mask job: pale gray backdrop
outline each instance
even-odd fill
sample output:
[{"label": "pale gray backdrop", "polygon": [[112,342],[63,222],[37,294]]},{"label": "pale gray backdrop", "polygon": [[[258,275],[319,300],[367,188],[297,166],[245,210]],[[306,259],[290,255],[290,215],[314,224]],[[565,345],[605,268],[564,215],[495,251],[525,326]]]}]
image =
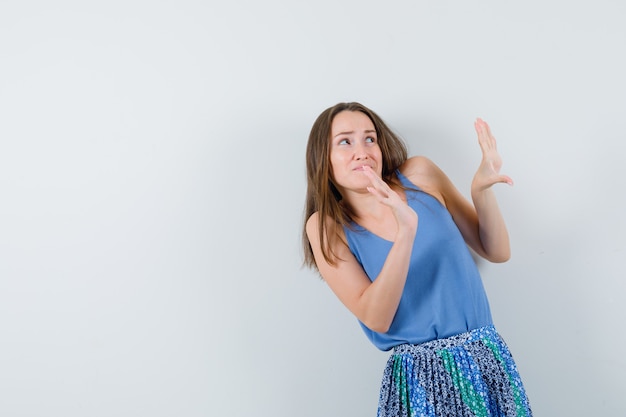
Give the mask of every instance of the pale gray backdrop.
[{"label": "pale gray backdrop", "polygon": [[300,238],[304,192],[304,149],[311,123],[322,110],[339,101],[358,100],[378,111],[408,142],[411,154],[427,155],[442,167],[466,195],[480,155],[471,123],[478,115],[491,123],[504,159],[503,172],[515,178],[515,187],[499,186],[497,192],[512,236],[513,258],[503,265],[480,264],[496,323],[515,355],[536,416],[624,416],[625,281],[624,160],[626,132],[626,3],[619,1],[388,1],[342,0],[290,1],[0,1],[0,416],[35,416],[375,416],[380,375],[388,354],[371,347],[350,315],[313,272],[301,269]]}]

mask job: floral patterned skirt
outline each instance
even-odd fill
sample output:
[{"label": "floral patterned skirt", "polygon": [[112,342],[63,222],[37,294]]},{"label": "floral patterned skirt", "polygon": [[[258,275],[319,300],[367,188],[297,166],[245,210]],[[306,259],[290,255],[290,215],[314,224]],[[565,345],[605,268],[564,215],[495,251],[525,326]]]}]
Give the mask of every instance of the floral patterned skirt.
[{"label": "floral patterned skirt", "polygon": [[384,371],[379,402],[378,417],[410,417],[419,416],[448,417],[482,416],[505,417],[532,417],[532,412],[514,361],[506,345],[493,326],[487,326],[444,339],[433,340],[419,345],[404,344],[395,347]]}]

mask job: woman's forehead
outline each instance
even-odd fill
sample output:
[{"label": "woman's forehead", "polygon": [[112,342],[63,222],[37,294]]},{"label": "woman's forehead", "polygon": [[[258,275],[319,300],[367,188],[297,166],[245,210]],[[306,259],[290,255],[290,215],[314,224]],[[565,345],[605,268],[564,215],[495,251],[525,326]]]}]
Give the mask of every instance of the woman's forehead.
[{"label": "woman's forehead", "polygon": [[331,132],[332,136],[342,133],[353,133],[359,131],[376,131],[373,123],[367,115],[359,111],[349,111],[345,110],[337,114],[333,120],[331,127]]}]

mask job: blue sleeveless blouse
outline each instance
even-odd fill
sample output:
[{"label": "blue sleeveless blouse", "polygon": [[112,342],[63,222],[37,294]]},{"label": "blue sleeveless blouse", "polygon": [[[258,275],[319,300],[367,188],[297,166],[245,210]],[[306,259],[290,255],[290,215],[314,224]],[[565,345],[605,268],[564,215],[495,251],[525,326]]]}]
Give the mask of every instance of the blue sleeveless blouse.
[{"label": "blue sleeveless blouse", "polygon": [[[404,343],[417,344],[436,339],[448,337],[493,324],[488,301],[477,267],[463,238],[450,213],[436,198],[422,191],[408,180],[403,174],[397,171],[398,178],[404,186],[415,190],[406,190],[408,204],[415,210],[418,216],[418,227],[411,256],[407,279],[397,311],[389,330],[385,333],[374,332],[360,322],[365,334],[379,350],[387,350]],[[349,227],[343,226],[349,248],[372,281],[378,276],[393,244],[353,222]]]}]

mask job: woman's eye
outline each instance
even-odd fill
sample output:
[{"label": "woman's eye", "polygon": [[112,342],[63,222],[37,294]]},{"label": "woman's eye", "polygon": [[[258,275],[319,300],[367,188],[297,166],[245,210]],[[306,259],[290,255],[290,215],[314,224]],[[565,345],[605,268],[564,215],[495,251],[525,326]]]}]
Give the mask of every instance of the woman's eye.
[{"label": "woman's eye", "polygon": [[367,137],[369,138],[366,138],[366,142],[370,143],[374,143],[375,142],[375,138],[371,137]]},{"label": "woman's eye", "polygon": [[349,140],[347,139],[341,139],[338,144],[341,145],[345,145],[349,144]]}]

